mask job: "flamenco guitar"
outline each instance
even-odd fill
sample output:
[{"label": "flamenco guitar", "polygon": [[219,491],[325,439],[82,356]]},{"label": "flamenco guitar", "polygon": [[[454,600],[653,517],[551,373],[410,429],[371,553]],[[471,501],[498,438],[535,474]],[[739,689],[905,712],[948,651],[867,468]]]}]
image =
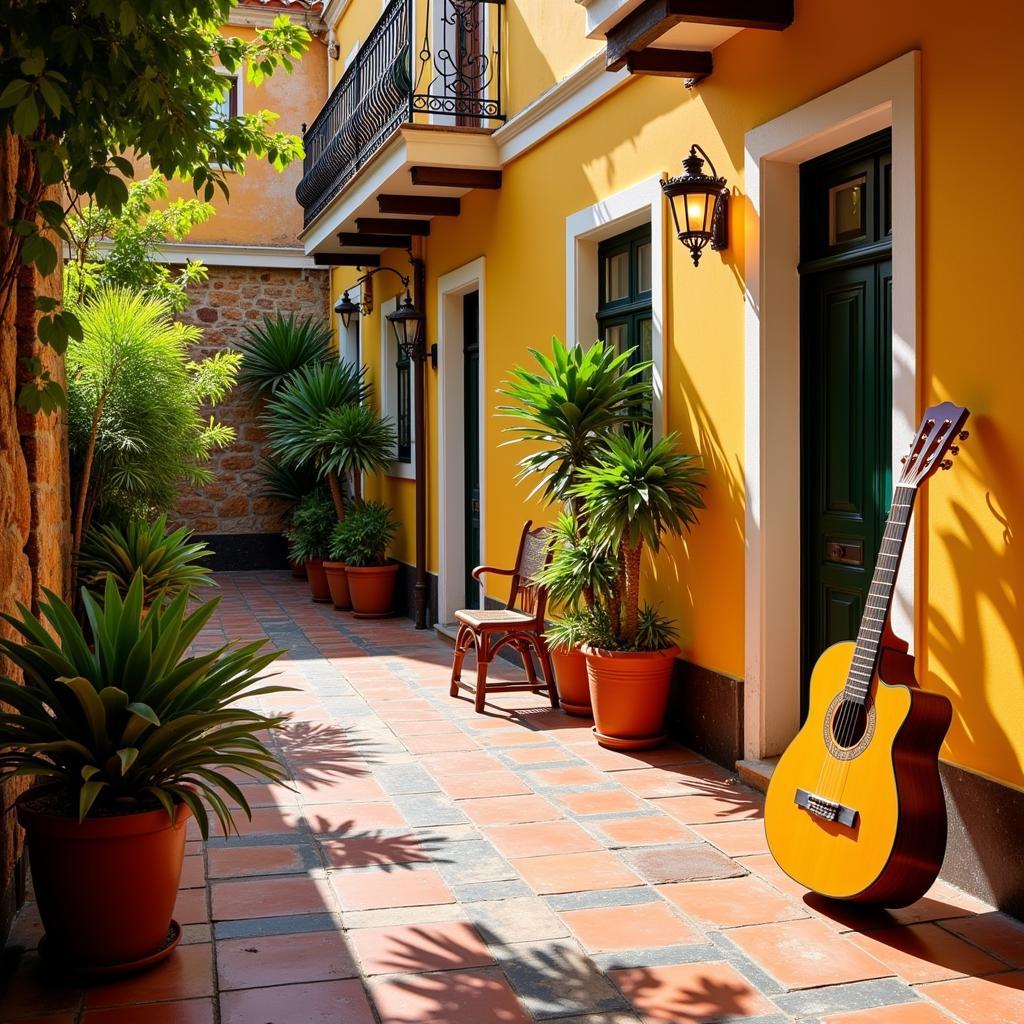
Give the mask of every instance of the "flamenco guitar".
[{"label": "flamenco guitar", "polygon": [[945,402],[927,410],[900,472],[856,642],[835,643],[820,656],[811,675],[809,717],[776,766],[767,794],[765,824],[770,851],[781,868],[797,882],[827,897],[898,907],[909,904],[924,894],[939,872],[946,844],[946,814],[938,767],[938,751],[952,718],[948,699],[917,688],[912,657],[890,628],[891,602],[915,497],[923,483],[940,468],[949,469],[958,450],[954,441],[966,439],[967,410]]}]

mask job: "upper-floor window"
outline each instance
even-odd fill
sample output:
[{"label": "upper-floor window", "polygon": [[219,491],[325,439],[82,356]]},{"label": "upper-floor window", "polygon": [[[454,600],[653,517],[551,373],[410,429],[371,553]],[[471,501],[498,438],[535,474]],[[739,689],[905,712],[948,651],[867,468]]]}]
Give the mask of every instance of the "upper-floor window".
[{"label": "upper-floor window", "polygon": [[[601,242],[598,247],[598,336],[621,353],[630,351],[629,365],[652,360],[653,353],[652,270],[651,226],[647,224]],[[648,402],[637,418],[650,429],[653,425],[653,408]],[[649,369],[645,378],[650,385],[652,377]]]},{"label": "upper-floor window", "polygon": [[229,88],[214,105],[212,119],[215,128],[225,119],[236,116],[240,113],[239,92],[239,83],[238,76],[222,72],[217,72],[224,78],[228,80],[230,84]]}]

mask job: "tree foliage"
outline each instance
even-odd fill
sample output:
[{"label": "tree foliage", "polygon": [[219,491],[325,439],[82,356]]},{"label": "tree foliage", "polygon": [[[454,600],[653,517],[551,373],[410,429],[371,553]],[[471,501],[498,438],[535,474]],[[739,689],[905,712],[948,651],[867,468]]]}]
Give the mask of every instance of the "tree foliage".
[{"label": "tree foliage", "polygon": [[121,285],[145,292],[164,301],[173,312],[180,312],[188,306],[187,285],[207,279],[207,270],[200,260],[189,261],[176,273],[159,260],[162,243],[183,241],[194,227],[207,221],[215,213],[213,205],[194,198],[179,198],[158,209],[153,209],[153,203],[167,198],[167,183],[156,174],[128,184],[128,197],[119,214],[92,202],[85,202],[68,213],[65,226],[69,238],[70,257],[64,267],[64,293],[66,303],[80,303],[104,284]]},{"label": "tree foliage", "polygon": [[[220,34],[235,0],[0,0],[0,131],[17,136],[20,173],[14,216],[0,227],[0,312],[11,302],[20,265],[33,265],[45,276],[57,270],[59,245],[70,240],[65,224],[67,208],[45,195],[48,188],[61,185],[69,196],[89,195],[97,206],[118,215],[128,200],[134,160],[145,158],[160,177],[185,179],[208,202],[218,189],[227,197],[227,170],[243,168],[248,155],[263,157],[278,169],[303,154],[299,138],[274,129],[275,114],[265,110],[224,117],[220,109],[231,82],[216,69],[245,74],[254,85],[281,68],[290,71],[309,43],[309,32],[282,15],[248,41]],[[36,304],[42,314],[39,338],[61,352],[80,331],[73,314],[45,298]],[[18,400],[32,410],[52,408],[56,402],[53,390],[30,384]]]}]

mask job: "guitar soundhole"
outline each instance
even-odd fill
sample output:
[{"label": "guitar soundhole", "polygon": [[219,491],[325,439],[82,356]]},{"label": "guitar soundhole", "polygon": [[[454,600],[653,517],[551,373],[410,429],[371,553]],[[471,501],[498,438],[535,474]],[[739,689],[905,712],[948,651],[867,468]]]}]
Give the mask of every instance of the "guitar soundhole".
[{"label": "guitar soundhole", "polygon": [[865,706],[853,701],[846,700],[840,693],[833,701],[829,709],[824,730],[826,745],[832,755],[841,760],[849,760],[857,756],[866,748],[872,737],[875,725],[875,709],[873,703]]}]

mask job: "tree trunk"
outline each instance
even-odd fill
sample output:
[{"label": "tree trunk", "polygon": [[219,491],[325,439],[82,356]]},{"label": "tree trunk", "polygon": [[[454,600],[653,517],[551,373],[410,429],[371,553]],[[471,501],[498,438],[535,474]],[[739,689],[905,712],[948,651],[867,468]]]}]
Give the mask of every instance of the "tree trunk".
[{"label": "tree trunk", "polygon": [[620,542],[617,553],[618,568],[608,607],[611,630],[617,638],[621,636],[622,623],[621,618],[622,605],[625,594],[625,565],[624,544]]},{"label": "tree trunk", "polygon": [[355,470],[352,475],[352,494],[354,503],[359,503],[362,499],[362,486],[361,473]]},{"label": "tree trunk", "polygon": [[623,638],[627,645],[631,646],[635,643],[637,630],[639,603],[640,571],[643,542],[639,541],[634,547],[625,546],[626,587],[623,632]]},{"label": "tree trunk", "polygon": [[77,562],[85,527],[90,482],[99,424],[107,396],[106,391],[99,397],[92,419],[89,437],[83,463],[76,504],[72,543],[71,589],[73,593],[77,585]]},{"label": "tree trunk", "polygon": [[328,483],[339,523],[343,521],[345,517],[345,509],[343,495],[340,481],[336,473],[330,472],[327,477]]}]

